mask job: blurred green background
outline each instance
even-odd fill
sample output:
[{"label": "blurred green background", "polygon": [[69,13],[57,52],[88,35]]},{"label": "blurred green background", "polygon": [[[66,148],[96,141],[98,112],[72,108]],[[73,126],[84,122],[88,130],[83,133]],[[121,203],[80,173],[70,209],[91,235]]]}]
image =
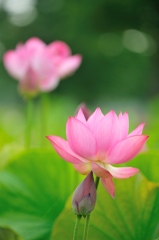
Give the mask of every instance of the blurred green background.
[{"label": "blurred green background", "polygon": [[17,92],[17,81],[13,81],[4,69],[2,59],[3,53],[9,49],[14,49],[18,42],[24,42],[29,38],[33,36],[37,36],[47,43],[57,40],[61,40],[66,42],[71,47],[73,54],[79,53],[83,55],[83,61],[81,66],[77,72],[72,76],[61,82],[57,89],[53,93],[69,97],[80,103],[80,102],[93,103],[102,100],[106,101],[108,100],[127,99],[127,98],[140,100],[144,102],[157,95],[159,91],[159,66],[159,53],[158,49],[159,43],[159,2],[154,0],[87,0],[83,0],[79,1],[75,0],[0,0],[0,54],[1,58],[0,67],[0,101],[17,102],[22,101]]}]

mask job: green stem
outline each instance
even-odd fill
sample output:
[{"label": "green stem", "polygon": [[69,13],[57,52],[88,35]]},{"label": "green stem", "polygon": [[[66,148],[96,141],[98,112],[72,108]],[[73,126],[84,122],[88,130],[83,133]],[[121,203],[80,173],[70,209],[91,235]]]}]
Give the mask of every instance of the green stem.
[{"label": "green stem", "polygon": [[76,218],[75,226],[74,229],[73,240],[77,240],[78,228],[79,223],[81,218],[81,215],[77,215]]},{"label": "green stem", "polygon": [[89,213],[86,217],[85,223],[84,230],[83,240],[87,240],[89,227],[90,215]]},{"label": "green stem", "polygon": [[25,144],[26,148],[29,148],[30,147],[31,139],[31,132],[32,120],[33,116],[32,118],[33,110],[33,100],[31,99],[27,99],[26,106],[26,123],[25,138]]},{"label": "green stem", "polygon": [[97,190],[99,182],[100,178],[97,176],[96,175],[95,185]]},{"label": "green stem", "polygon": [[[84,231],[83,240],[87,240],[89,227],[90,215],[89,213],[86,217],[85,226],[84,227]],[[96,177],[95,184],[97,190],[98,187],[100,178],[97,176]]]},{"label": "green stem", "polygon": [[46,143],[46,141],[45,137],[47,133],[47,122],[48,104],[47,93],[42,93],[41,96],[41,118],[40,116],[41,120],[41,145],[44,147]]}]

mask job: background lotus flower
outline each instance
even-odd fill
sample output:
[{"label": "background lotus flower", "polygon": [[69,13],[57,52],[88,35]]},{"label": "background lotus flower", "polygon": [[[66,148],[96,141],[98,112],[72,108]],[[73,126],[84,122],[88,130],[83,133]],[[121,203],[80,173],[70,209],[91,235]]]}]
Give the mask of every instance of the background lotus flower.
[{"label": "background lotus flower", "polygon": [[75,190],[72,199],[72,208],[73,212],[77,215],[85,216],[87,215],[94,209],[96,201],[96,187],[94,182],[92,170],[83,181],[78,186]]},{"label": "background lotus flower", "polygon": [[132,176],[140,170],[130,167],[122,167],[116,168],[110,164],[119,164],[124,163],[132,159],[139,153],[142,148],[148,137],[149,136],[142,135],[142,131],[144,126],[144,123],[141,124],[134,130],[128,135],[129,124],[128,113],[121,113],[117,116],[113,110],[108,113],[104,116],[100,109],[101,108],[97,108],[87,120],[84,115],[82,110],[80,109],[78,113],[75,117],[70,117],[67,122],[66,129],[67,141],[57,136],[48,136],[48,138],[52,144],[54,148],[61,157],[67,161],[72,163],[77,171],[82,174],[88,174],[92,170],[95,175],[101,178],[102,183],[111,196],[114,197],[115,195],[115,189],[114,184],[112,178],[124,179]]},{"label": "background lotus flower", "polygon": [[68,75],[72,74],[80,65],[82,59],[80,55],[76,55],[72,56],[71,51],[67,44],[61,41],[57,41],[50,43],[52,44],[47,45],[39,39],[34,37],[29,39],[25,44],[18,44],[15,50],[10,50],[5,53],[3,58],[4,64],[6,68],[10,75],[19,81],[20,85],[20,90],[25,93],[34,94],[38,93],[40,91],[50,91],[57,87],[60,80]]}]

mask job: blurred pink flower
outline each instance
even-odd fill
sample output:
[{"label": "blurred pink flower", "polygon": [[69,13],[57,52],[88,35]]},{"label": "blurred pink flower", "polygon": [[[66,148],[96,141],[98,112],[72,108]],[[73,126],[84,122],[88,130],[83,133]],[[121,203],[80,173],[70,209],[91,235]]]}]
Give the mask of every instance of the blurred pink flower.
[{"label": "blurred pink flower", "polygon": [[23,93],[34,94],[38,93],[40,91],[44,92],[50,91],[56,88],[60,80],[61,79],[71,74],[80,66],[82,59],[81,55],[71,55],[71,51],[67,44],[61,41],[55,41],[47,45],[39,39],[35,37],[28,39],[25,44],[18,44],[15,50],[10,50],[5,53],[3,58],[4,64],[7,70],[11,76],[18,80],[20,85],[20,89]]},{"label": "blurred pink flower", "polygon": [[61,157],[67,161],[72,163],[77,171],[82,174],[88,174],[91,170],[97,176],[101,178],[102,183],[111,196],[114,197],[115,195],[115,189],[114,184],[112,178],[124,179],[132,176],[140,171],[136,168],[128,167],[120,167],[116,168],[110,164],[121,164],[127,162],[133,158],[139,153],[142,148],[148,137],[149,136],[142,135],[142,131],[145,123],[140,124],[135,130],[128,134],[129,124],[128,113],[120,113],[118,117],[113,110],[105,115],[101,112],[100,108],[97,108],[87,120],[86,119],[81,108],[75,117],[70,117],[67,122],[66,129],[67,141],[57,136],[49,136],[47,137],[50,141],[52,145],[57,152]]}]

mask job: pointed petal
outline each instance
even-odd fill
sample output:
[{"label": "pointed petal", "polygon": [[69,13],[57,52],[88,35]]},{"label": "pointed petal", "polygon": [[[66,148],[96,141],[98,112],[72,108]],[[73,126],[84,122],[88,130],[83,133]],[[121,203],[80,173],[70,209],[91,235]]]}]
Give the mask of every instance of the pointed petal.
[{"label": "pointed petal", "polygon": [[25,57],[25,53],[22,51],[20,52],[19,50],[18,54],[16,51],[9,50],[11,51],[8,51],[4,54],[3,59],[4,64],[8,72],[15,78],[19,80],[23,78],[26,72],[27,66],[28,68],[28,63]]},{"label": "pointed petal", "polygon": [[92,163],[92,170],[95,175],[102,178],[106,178],[108,173],[105,169],[101,168],[99,165],[93,162]]},{"label": "pointed petal", "polygon": [[59,82],[59,77],[58,79],[57,75],[51,74],[53,75],[47,78],[42,79],[39,83],[39,88],[40,90],[45,92],[46,90],[46,92],[50,91],[54,89],[58,86]]},{"label": "pointed petal", "polygon": [[81,108],[78,110],[78,112],[75,117],[76,119],[82,122],[86,125],[86,119],[84,114]]},{"label": "pointed petal", "polygon": [[93,133],[96,128],[99,121],[104,117],[103,113],[102,113],[100,108],[97,108],[90,116],[88,119],[87,124],[88,127]]},{"label": "pointed petal", "polygon": [[61,41],[56,41],[52,42],[52,43],[48,45],[47,49],[51,54],[51,55],[56,57],[58,56],[62,59],[68,57],[70,54],[71,56],[71,50],[67,44]]},{"label": "pointed petal", "polygon": [[86,175],[92,170],[92,166],[90,162],[86,163],[82,163],[82,162],[78,164],[74,164],[74,168],[81,174]]},{"label": "pointed petal", "polygon": [[55,136],[47,136],[48,139],[51,143],[56,152],[65,160],[72,163],[77,164],[77,163],[81,163],[81,162],[78,157],[78,156],[74,154],[72,150],[71,150],[67,141],[59,137]]},{"label": "pointed petal", "polygon": [[113,198],[115,198],[115,188],[114,183],[112,179],[112,177],[108,177],[110,178],[101,178],[101,181],[104,186],[108,192],[111,196]]},{"label": "pointed petal", "polygon": [[67,123],[66,127],[66,131],[68,142],[72,150],[78,155],[86,159],[94,159],[96,154],[96,143],[95,139],[93,135],[87,127],[81,122],[75,118],[71,117],[70,117]]},{"label": "pointed petal", "polygon": [[83,103],[79,105],[78,109],[81,109],[84,115],[86,120],[88,120],[88,118],[89,118],[91,114],[90,115],[90,111],[84,103]]},{"label": "pointed petal", "polygon": [[104,163],[102,167],[101,165],[103,164],[101,163],[92,162],[92,170],[95,175],[102,178],[106,178],[110,177],[110,174],[107,170],[106,168],[105,170]]},{"label": "pointed petal", "polygon": [[128,137],[136,135],[141,135],[144,127],[145,123],[140,124],[135,130],[133,130],[128,136]]},{"label": "pointed petal", "polygon": [[73,55],[75,56],[71,56],[63,60],[59,66],[58,71],[59,77],[62,78],[63,78],[74,73],[75,69],[76,71],[79,66],[80,66],[82,59],[81,55]]},{"label": "pointed petal", "polygon": [[148,137],[149,136],[140,135],[139,136],[135,136],[129,137],[119,142],[113,146],[113,147],[108,154],[108,158],[107,163],[114,164],[118,164],[126,162],[130,160],[136,156],[141,150]]},{"label": "pointed petal", "polygon": [[33,54],[38,51],[46,47],[46,45],[43,41],[36,37],[33,37],[29,39],[29,41],[28,39],[24,45],[29,52]]},{"label": "pointed petal", "polygon": [[100,153],[103,157],[104,153],[106,156],[107,151],[114,145],[119,138],[120,136],[119,120],[114,111],[111,111],[107,114],[99,121],[94,133],[97,142],[98,152],[100,156]]},{"label": "pointed petal", "polygon": [[129,126],[129,122],[128,113],[127,112],[123,114],[121,112],[119,115],[119,122],[121,131],[120,140],[121,140],[127,137],[128,133]]},{"label": "pointed petal", "polygon": [[117,168],[107,164],[106,167],[107,171],[109,171],[111,175],[115,178],[121,179],[128,178],[138,173],[139,171],[139,169],[130,167],[121,167]]}]

